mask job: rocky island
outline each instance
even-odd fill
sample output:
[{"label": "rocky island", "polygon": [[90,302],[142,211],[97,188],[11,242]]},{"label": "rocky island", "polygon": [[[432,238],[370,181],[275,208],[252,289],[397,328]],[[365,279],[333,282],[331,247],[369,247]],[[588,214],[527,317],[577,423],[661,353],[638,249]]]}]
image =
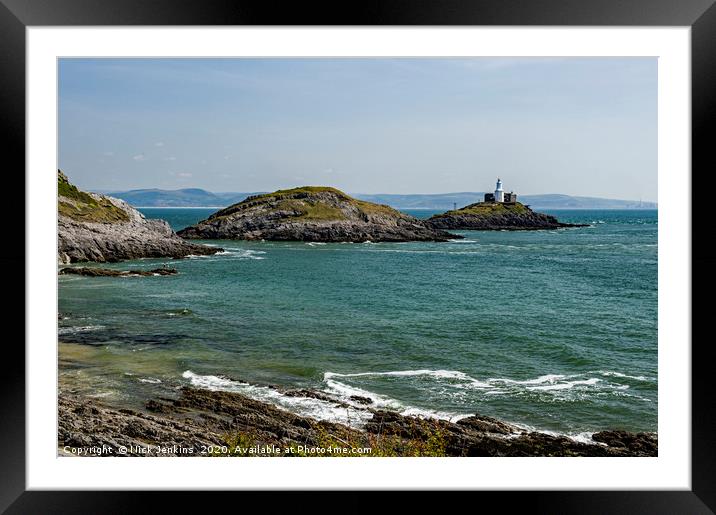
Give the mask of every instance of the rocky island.
[{"label": "rocky island", "polygon": [[124,201],[107,196],[82,191],[70,183],[67,177],[58,169],[58,263],[63,264],[92,261],[97,262],[115,262],[127,259],[168,257],[177,258],[193,255],[207,255],[215,253],[223,249],[187,242],[176,235],[164,220],[148,220],[138,211]]},{"label": "rocky island", "polygon": [[584,227],[584,224],[572,224],[560,222],[553,216],[533,211],[527,206],[518,202],[508,203],[504,202],[486,201],[468,205],[462,208],[435,215],[424,222],[433,228],[448,230],[535,230],[554,229],[570,227]]},{"label": "rocky island", "polygon": [[336,188],[320,187],[302,187],[253,196],[212,214],[209,218],[178,232],[181,237],[191,239],[229,239],[328,242],[366,242],[444,241],[461,237],[444,231],[439,228],[427,225],[422,221],[387,206],[354,199]]}]

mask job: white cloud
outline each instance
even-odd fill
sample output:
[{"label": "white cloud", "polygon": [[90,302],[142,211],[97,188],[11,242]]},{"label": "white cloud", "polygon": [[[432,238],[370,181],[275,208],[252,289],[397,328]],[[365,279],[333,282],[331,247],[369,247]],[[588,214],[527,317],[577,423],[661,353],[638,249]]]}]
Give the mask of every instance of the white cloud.
[{"label": "white cloud", "polygon": [[186,177],[184,178],[192,177],[192,173],[185,172],[181,172],[177,174],[180,177]]},{"label": "white cloud", "polygon": [[165,161],[176,161],[176,157],[174,156],[169,156],[162,159]]},{"label": "white cloud", "polygon": [[229,160],[230,158],[230,156],[229,155],[225,155],[224,158],[224,160]]},{"label": "white cloud", "polygon": [[163,142],[159,141],[161,142],[156,142],[155,145],[157,147],[162,147],[164,146],[164,142]]},{"label": "white cloud", "polygon": [[136,161],[142,161],[146,160],[146,158],[144,154],[139,154],[132,157],[132,159]]},{"label": "white cloud", "polygon": [[114,152],[110,151],[108,151],[103,153],[104,156],[110,157],[114,156]]}]

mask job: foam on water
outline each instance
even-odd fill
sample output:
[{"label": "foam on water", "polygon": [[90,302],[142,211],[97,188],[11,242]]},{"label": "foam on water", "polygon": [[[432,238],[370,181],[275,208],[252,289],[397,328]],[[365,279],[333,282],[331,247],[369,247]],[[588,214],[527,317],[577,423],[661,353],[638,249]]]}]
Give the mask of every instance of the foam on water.
[{"label": "foam on water", "polygon": [[488,383],[504,383],[526,385],[530,385],[548,383],[551,385],[558,381],[565,379],[567,376],[559,374],[547,374],[534,379],[524,380],[517,380],[505,378],[492,378],[488,379]]},{"label": "foam on water", "polygon": [[189,370],[183,372],[182,377],[190,380],[192,386],[194,386],[214,391],[238,391],[238,388],[242,386],[248,386],[248,383],[244,383],[213,375],[198,375]]},{"label": "foam on water", "polygon": [[[337,377],[353,377],[357,375],[348,375],[326,372],[324,375],[325,391],[339,396],[343,402],[352,403],[351,396],[357,396],[369,398],[372,402],[371,407],[396,411],[403,415],[448,420],[453,422],[471,415],[466,413],[454,413],[406,405],[395,399],[368,390],[348,385],[335,379]],[[394,375],[401,376],[434,375],[432,374],[423,374],[423,372],[445,372],[449,378],[451,371],[437,371],[421,370],[419,371],[399,371],[395,373],[378,373],[369,375]],[[365,374],[356,374],[363,377]]]},{"label": "foam on water", "polygon": [[521,429],[531,432],[539,432],[556,437],[566,437],[576,442],[588,444],[593,444],[606,445],[595,441],[592,439],[594,432],[572,432],[562,433],[555,431],[540,429],[530,425],[522,424],[513,424]]},{"label": "foam on water", "polygon": [[654,381],[656,378],[648,378],[642,375],[636,376],[629,375],[618,372],[610,371],[598,371],[601,375],[609,377],[613,377],[630,379],[638,381]]},{"label": "foam on water", "polygon": [[195,255],[186,256],[191,259],[196,258],[212,258],[219,257],[235,259],[249,259],[258,260],[267,259],[263,256],[267,252],[258,250],[234,248],[229,248],[212,255],[203,255],[199,256]]},{"label": "foam on water", "polygon": [[452,413],[419,408],[410,407],[401,411],[400,413],[405,416],[413,416],[421,418],[432,418],[446,420],[453,422],[472,416],[472,414],[466,414]]},{"label": "foam on water", "polygon": [[86,326],[59,327],[58,331],[58,335],[68,335],[87,332],[95,331],[99,330],[104,329],[105,326],[99,325],[90,325]]},{"label": "foam on water", "polygon": [[591,378],[586,380],[582,380],[570,381],[553,384],[544,385],[536,386],[528,386],[527,388],[531,390],[559,390],[570,389],[576,386],[587,385],[594,385],[601,381],[597,378]]},{"label": "foam on water", "polygon": [[217,391],[226,391],[240,393],[254,399],[268,403],[284,410],[317,419],[340,423],[351,426],[359,427],[372,418],[372,412],[350,405],[346,407],[338,403],[310,397],[294,396],[288,396],[276,389],[237,381],[213,375],[200,375],[187,370],[181,376],[189,380],[192,386]]},{"label": "foam on water", "polygon": [[[441,395],[460,403],[477,401],[484,396],[494,396],[523,397],[527,395],[546,395],[548,399],[566,401],[574,400],[575,396],[594,395],[636,396],[625,392],[631,387],[627,384],[612,382],[585,374],[547,374],[531,379],[491,378],[484,380],[477,379],[461,371],[420,369],[393,371],[346,373],[325,372],[324,381],[331,392],[344,396],[359,395],[370,398],[379,406],[389,407],[393,409],[400,409],[401,403],[393,399],[388,403],[379,395],[365,389],[349,384],[352,379],[370,380],[370,378],[390,377],[407,378],[423,376],[433,379],[438,385],[428,385],[428,389],[440,388]],[[414,383],[408,385],[420,391],[426,388],[424,384]]]},{"label": "foam on water", "polygon": [[440,370],[421,369],[417,370],[388,371],[384,372],[366,372],[347,374],[343,374],[331,372],[324,373],[324,381],[337,377],[343,377],[347,378],[354,377],[385,376],[409,377],[420,376],[427,376],[439,379],[453,379],[470,383],[470,385],[479,388],[488,388],[492,385],[480,381],[460,371],[446,370]]}]

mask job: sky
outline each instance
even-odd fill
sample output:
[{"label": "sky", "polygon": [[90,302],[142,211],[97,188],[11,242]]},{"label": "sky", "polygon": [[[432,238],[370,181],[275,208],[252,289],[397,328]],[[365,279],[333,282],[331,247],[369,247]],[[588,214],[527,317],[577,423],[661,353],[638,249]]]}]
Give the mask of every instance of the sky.
[{"label": "sky", "polygon": [[59,59],[59,166],[78,187],[98,192],[150,188],[173,189],[194,187],[219,192],[269,191],[304,185],[330,185],[351,193],[438,193],[492,190],[499,175],[506,190],[524,194],[554,193],[649,201],[657,201],[657,58],[413,58]]}]

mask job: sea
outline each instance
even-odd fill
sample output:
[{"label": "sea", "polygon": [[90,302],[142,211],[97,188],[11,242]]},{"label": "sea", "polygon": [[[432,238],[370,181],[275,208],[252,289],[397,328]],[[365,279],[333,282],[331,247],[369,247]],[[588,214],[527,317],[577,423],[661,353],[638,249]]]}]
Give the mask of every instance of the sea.
[{"label": "sea", "polygon": [[[148,398],[174,395],[183,386],[235,391],[303,415],[359,426],[371,415],[358,408],[357,396],[371,399],[374,406],[419,416],[456,420],[477,413],[534,429],[581,439],[603,429],[657,432],[657,210],[551,210],[563,222],[586,223],[588,227],[540,231],[457,231],[465,238],[442,243],[339,243],[206,241],[224,250],[213,256],[177,260],[144,259],[102,266],[120,269],[152,269],[166,264],[179,270],[176,276],[111,278],[59,275],[60,382],[63,388],[129,407],[140,407]],[[146,217],[166,219],[175,230],[197,222],[216,210],[209,208],[140,208]],[[276,387],[320,389],[346,401],[346,405],[305,397],[288,396]],[[424,219],[436,211],[406,210],[410,214]]]}]

